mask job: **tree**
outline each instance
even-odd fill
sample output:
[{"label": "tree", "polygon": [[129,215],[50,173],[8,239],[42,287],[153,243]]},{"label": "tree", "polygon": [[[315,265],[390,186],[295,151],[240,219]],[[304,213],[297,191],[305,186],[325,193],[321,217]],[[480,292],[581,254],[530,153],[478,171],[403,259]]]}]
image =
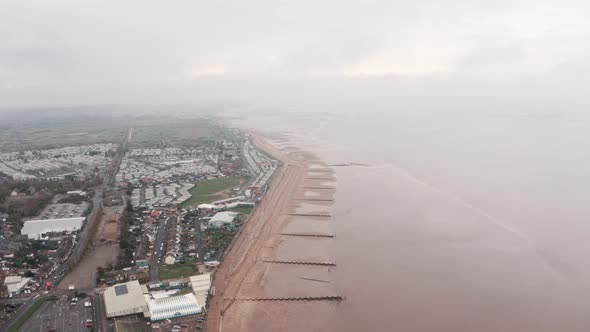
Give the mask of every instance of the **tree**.
[{"label": "tree", "polygon": [[120,243],[120,248],[124,250],[128,248],[129,246],[129,241],[126,239],[121,239],[119,245]]},{"label": "tree", "polygon": [[133,207],[131,202],[129,201],[127,201],[126,210],[128,212],[132,213],[133,211]]},{"label": "tree", "polygon": [[32,248],[36,251],[37,251],[41,250],[43,246],[41,242],[39,241],[35,241],[33,242],[32,243]]},{"label": "tree", "polygon": [[129,196],[133,195],[132,194],[133,189],[134,189],[132,184],[131,183],[127,183],[127,187],[126,194]]}]

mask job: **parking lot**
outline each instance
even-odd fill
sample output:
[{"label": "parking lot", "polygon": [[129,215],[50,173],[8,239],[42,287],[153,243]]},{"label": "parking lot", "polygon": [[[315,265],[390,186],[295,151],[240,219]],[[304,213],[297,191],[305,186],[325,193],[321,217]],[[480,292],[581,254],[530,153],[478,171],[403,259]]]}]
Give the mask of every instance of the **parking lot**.
[{"label": "parking lot", "polygon": [[[91,297],[82,298],[78,298],[77,304],[72,305],[71,296],[62,295],[57,302],[51,301],[45,302],[25,324],[22,328],[22,331],[35,331],[46,332],[51,330],[69,332],[78,332],[90,330],[86,325],[88,320],[95,321],[94,306],[94,302]],[[91,302],[93,307],[85,308],[85,301]]]},{"label": "parking lot", "polygon": [[79,203],[81,204],[66,203],[50,204],[43,209],[39,216],[42,219],[57,219],[77,217],[81,217],[88,208],[89,204],[85,202]]}]

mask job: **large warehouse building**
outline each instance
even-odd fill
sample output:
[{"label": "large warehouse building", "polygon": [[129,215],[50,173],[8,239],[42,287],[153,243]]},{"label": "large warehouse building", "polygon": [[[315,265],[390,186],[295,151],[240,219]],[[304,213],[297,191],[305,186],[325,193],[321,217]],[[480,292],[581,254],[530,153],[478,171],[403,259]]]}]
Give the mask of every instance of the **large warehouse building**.
[{"label": "large warehouse building", "polygon": [[56,219],[36,220],[30,220],[25,222],[21,230],[21,234],[26,236],[30,239],[38,239],[42,238],[42,234],[53,232],[55,233],[62,232],[73,232],[81,229],[85,217],[77,217],[73,218]]},{"label": "large warehouse building", "polygon": [[163,298],[150,300],[148,304],[151,321],[158,321],[173,318],[197,314],[201,312],[201,308],[193,294],[184,294],[186,295],[174,296]]},{"label": "large warehouse building", "polygon": [[210,273],[190,277],[190,286],[193,292],[192,294],[177,295],[178,290],[172,290],[149,293],[146,285],[140,285],[138,281],[133,281],[112,286],[106,289],[104,293],[104,298],[107,318],[117,317],[130,315],[141,314],[152,321],[157,321],[198,314],[206,310],[206,305],[212,281]]},{"label": "large warehouse building", "polygon": [[104,293],[105,306],[107,319],[108,318],[123,316],[135,314],[143,314],[147,317],[150,315],[144,294],[148,294],[147,286],[141,286],[137,280],[129,282],[120,284],[107,288]]}]

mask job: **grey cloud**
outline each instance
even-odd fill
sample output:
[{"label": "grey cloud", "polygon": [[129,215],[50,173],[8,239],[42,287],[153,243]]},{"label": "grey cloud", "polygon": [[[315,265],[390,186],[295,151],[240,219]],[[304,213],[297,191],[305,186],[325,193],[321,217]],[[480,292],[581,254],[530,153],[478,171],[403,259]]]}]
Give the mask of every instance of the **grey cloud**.
[{"label": "grey cloud", "polygon": [[[568,17],[548,16],[535,8],[554,5],[551,1],[456,1],[452,3],[428,0],[410,2],[377,0],[365,1],[193,1],[83,1],[66,0],[44,1],[0,2],[0,106],[22,105],[116,103],[194,102],[209,98],[265,100],[351,96],[389,98],[409,98],[423,94],[436,95],[453,87],[457,89],[469,84],[467,77],[481,81],[495,80],[492,85],[502,86],[506,82],[496,80],[527,79],[513,73],[515,68],[537,68],[530,61],[530,48],[543,53],[554,48],[547,36],[539,35],[535,25],[553,20],[556,27]],[[544,69],[581,58],[583,67],[588,62],[582,57],[585,46],[577,45],[548,58],[542,70],[523,75],[549,82],[556,73]],[[564,10],[583,11],[589,7],[571,0],[560,3]],[[407,77],[395,71],[406,66],[419,68],[413,76]],[[426,62],[440,60],[443,72],[430,72],[431,64]],[[585,30],[579,29],[576,36],[568,36],[573,40],[585,36]],[[364,75],[363,68],[372,68],[372,75]],[[486,95],[482,91],[474,90],[473,95]]]}]

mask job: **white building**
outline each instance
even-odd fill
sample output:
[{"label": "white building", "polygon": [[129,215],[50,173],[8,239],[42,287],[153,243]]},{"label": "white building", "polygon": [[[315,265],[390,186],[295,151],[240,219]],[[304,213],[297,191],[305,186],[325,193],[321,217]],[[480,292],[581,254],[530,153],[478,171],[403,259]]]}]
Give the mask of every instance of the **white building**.
[{"label": "white building", "polygon": [[225,225],[226,224],[230,224],[234,222],[238,214],[233,212],[225,211],[216,213],[209,221],[208,224],[211,227],[221,227]]},{"label": "white building", "polygon": [[7,288],[8,293],[10,297],[14,296],[20,293],[27,284],[31,279],[32,278],[24,278],[20,276],[7,276],[4,281],[4,283]]},{"label": "white building", "polygon": [[231,202],[235,202],[243,200],[247,197],[244,196],[238,196],[230,198],[229,198],[216,201],[212,202],[211,204],[215,205],[231,203]]},{"label": "white building", "polygon": [[194,294],[197,301],[201,307],[201,309],[206,306],[207,300],[212,283],[211,276],[208,272],[207,274],[196,275],[190,277],[190,284],[192,288]]},{"label": "white building", "polygon": [[148,294],[147,287],[140,285],[138,281],[136,280],[125,283],[115,285],[107,288],[104,293],[105,306],[107,318],[143,313],[147,317],[150,315],[144,294]]},{"label": "white building", "polygon": [[39,220],[32,220],[26,221],[21,231],[21,235],[26,235],[30,239],[38,239],[42,237],[42,234],[52,232],[56,233],[65,231],[68,232],[73,232],[81,229],[85,217],[76,217],[74,218],[53,219]]},{"label": "white building", "polygon": [[213,211],[216,209],[220,209],[221,208],[216,205],[204,203],[202,204],[200,204],[196,207],[200,210],[204,210]]},{"label": "white building", "polygon": [[165,258],[164,261],[165,264],[168,265],[173,265],[175,264],[176,258],[174,254],[172,253],[168,253]]},{"label": "white building", "polygon": [[148,302],[150,321],[158,321],[178,317],[197,314],[201,312],[201,307],[193,294],[185,294],[185,295],[166,297],[168,298],[153,299]]}]

